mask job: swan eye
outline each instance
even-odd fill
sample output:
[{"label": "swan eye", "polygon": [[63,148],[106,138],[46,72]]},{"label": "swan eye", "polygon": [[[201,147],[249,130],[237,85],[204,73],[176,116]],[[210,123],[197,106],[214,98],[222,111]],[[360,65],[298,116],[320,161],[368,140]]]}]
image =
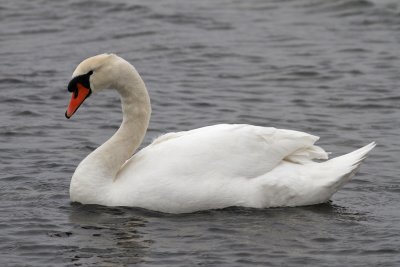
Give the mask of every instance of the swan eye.
[{"label": "swan eye", "polygon": [[77,98],[78,96],[79,91],[77,85],[78,83],[90,90],[90,76],[94,73],[92,69],[91,71],[88,72],[88,73],[74,77],[69,83],[68,86],[68,91],[74,93],[74,98]]}]

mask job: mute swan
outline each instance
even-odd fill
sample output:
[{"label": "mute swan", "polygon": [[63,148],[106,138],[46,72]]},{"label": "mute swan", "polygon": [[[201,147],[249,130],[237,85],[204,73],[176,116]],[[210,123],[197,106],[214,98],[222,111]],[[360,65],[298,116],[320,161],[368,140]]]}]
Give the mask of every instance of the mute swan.
[{"label": "mute swan", "polygon": [[313,144],[320,138],[303,132],[239,124],[233,125],[225,124],[209,126],[188,131],[168,133],[156,139],[147,147],[132,155],[142,142],[148,126],[151,112],[150,100],[144,82],[131,64],[114,54],[102,54],[87,59],[80,63],[74,72],[67,90],[73,94],[65,115],[70,118],[87,97],[104,89],[114,88],[121,96],[123,116],[122,124],[116,133],[81,162],[73,175],[70,186],[70,197],[72,201],[87,204],[98,204],[108,206],[124,206],[139,207],[169,213],[182,213],[236,206],[252,207],[256,208],[309,205],[326,202],[336,191],[352,177],[367,154],[375,146],[374,142],[348,154],[319,163],[313,160],[329,159],[327,153],[321,148]]}]

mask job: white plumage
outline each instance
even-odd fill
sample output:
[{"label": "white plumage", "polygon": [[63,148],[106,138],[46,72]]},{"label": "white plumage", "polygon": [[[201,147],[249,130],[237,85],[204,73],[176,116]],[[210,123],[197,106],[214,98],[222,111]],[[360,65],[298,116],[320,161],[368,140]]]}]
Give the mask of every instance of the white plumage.
[{"label": "white plumage", "polygon": [[98,204],[110,206],[131,206],[172,213],[179,213],[236,206],[263,208],[268,207],[309,205],[325,202],[354,174],[362,161],[375,145],[375,142],[351,153],[318,164],[314,159],[327,160],[328,154],[321,148],[314,145],[318,137],[302,132],[240,124],[234,125],[223,124],[205,127],[189,131],[166,134],[154,140],[152,144],[130,157],[140,144],[146,131],[151,111],[149,98],[144,84],[136,70],[127,62],[118,56],[103,54],[83,61],[74,73],[74,77],[93,70],[90,80],[91,91],[95,92],[111,87],[117,90],[121,95],[124,117],[121,127],[113,137],[83,160],[73,175],[70,190],[71,200],[87,204]]}]

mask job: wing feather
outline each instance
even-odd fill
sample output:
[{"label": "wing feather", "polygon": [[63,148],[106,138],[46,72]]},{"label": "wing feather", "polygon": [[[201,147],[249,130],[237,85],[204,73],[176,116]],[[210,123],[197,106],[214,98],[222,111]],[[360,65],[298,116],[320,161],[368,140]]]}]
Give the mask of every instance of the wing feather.
[{"label": "wing feather", "polygon": [[135,174],[140,175],[142,169],[147,176],[150,169],[155,169],[158,174],[165,174],[165,176],[184,176],[188,179],[201,179],[201,177],[231,177],[254,178],[266,174],[284,160],[300,163],[314,159],[327,157],[326,152],[314,145],[318,137],[302,132],[241,124],[220,124],[183,132],[169,133],[158,138],[151,144],[133,156],[122,169],[128,173],[135,168]]}]

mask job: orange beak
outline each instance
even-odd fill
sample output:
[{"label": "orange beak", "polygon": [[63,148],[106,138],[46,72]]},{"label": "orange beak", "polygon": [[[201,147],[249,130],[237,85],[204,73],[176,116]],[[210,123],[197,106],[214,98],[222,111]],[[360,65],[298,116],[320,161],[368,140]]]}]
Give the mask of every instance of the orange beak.
[{"label": "orange beak", "polygon": [[77,83],[77,90],[72,93],[71,99],[65,115],[68,120],[77,110],[87,97],[91,94],[91,90],[88,88],[79,83]]}]

